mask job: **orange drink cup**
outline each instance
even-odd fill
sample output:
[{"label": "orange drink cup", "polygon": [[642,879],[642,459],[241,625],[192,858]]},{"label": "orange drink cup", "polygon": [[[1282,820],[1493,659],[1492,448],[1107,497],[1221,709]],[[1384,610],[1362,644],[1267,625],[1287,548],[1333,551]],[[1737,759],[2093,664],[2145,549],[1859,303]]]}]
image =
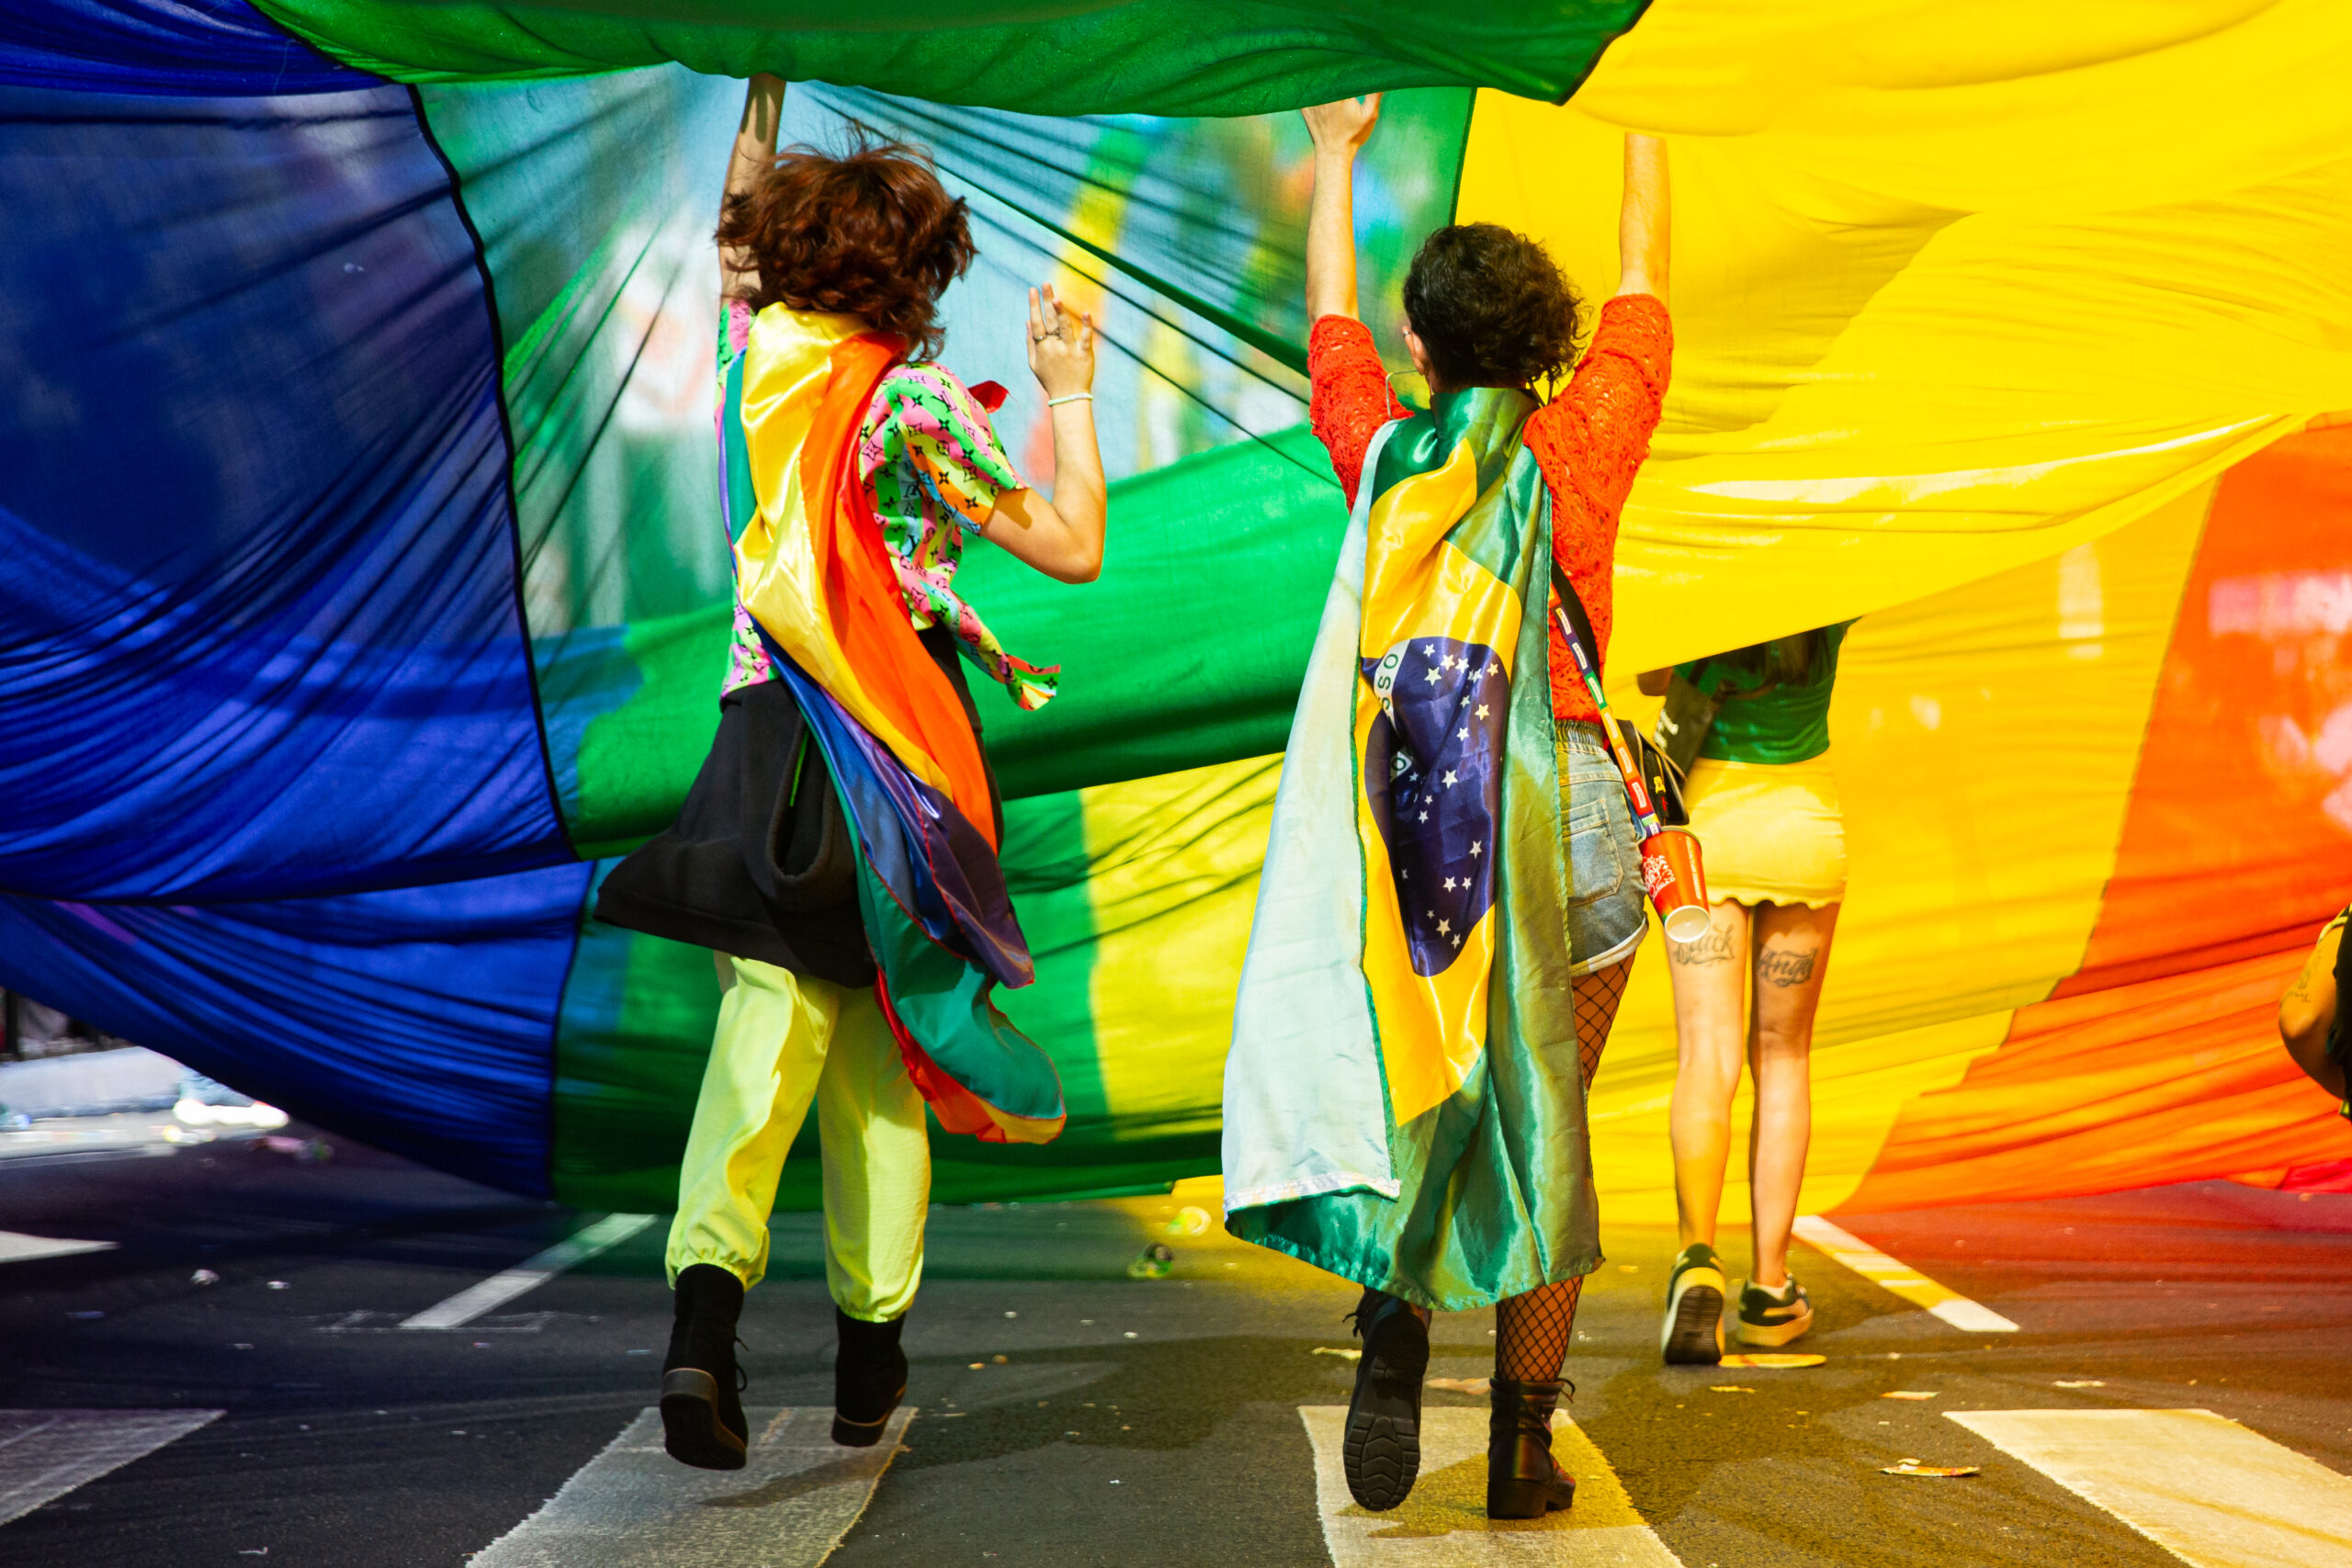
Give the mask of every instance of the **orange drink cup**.
[{"label": "orange drink cup", "polygon": [[1679,944],[1694,942],[1705,935],[1711,926],[1700,840],[1685,828],[1664,827],[1648,836],[1639,845],[1644,885],[1669,940]]}]

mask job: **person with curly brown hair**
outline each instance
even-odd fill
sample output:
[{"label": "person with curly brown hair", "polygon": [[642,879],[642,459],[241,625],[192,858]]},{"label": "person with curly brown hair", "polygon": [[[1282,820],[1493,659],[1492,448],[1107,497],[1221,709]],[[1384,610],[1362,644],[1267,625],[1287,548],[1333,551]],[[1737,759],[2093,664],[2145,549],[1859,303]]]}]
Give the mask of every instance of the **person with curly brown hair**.
[{"label": "person with curly brown hair", "polygon": [[[1352,163],[1378,120],[1378,96],[1306,110],[1316,169],[1306,258],[1312,421],[1351,504],[1367,483],[1376,497],[1402,492],[1411,465],[1397,451],[1442,439],[1469,448],[1488,426],[1504,436],[1477,457],[1477,473],[1520,475],[1529,456],[1546,492],[1552,554],[1589,621],[1593,660],[1604,659],[1611,626],[1613,550],[1620,514],[1658,421],[1670,370],[1671,328],[1665,303],[1668,246],[1668,179],[1663,144],[1641,135],[1625,139],[1619,290],[1604,303],[1580,359],[1584,301],[1538,242],[1491,223],[1454,224],[1430,234],[1414,260],[1403,290],[1403,342],[1433,396],[1430,413],[1415,417],[1391,393],[1387,371],[1357,312],[1351,203]],[[1548,680],[1568,870],[1567,930],[1576,1040],[1529,1075],[1498,1073],[1490,1092],[1529,1101],[1497,1112],[1496,1125],[1542,1129],[1563,1145],[1529,1156],[1545,1168],[1572,1169],[1585,1140],[1585,1100],[1646,924],[1630,807],[1594,705],[1564,637],[1555,591],[1548,617]],[[1518,1230],[1527,1274],[1551,1281],[1498,1300],[1487,1487],[1490,1517],[1532,1517],[1571,1504],[1575,1483],[1550,1456],[1551,1428],[1581,1285],[1565,1218],[1552,1230],[1540,1216],[1578,1209],[1577,1193],[1520,1194],[1520,1213],[1467,1213],[1449,1195],[1440,1224],[1501,1238]],[[1395,1291],[1437,1294],[1395,1256],[1363,1265],[1356,1325],[1363,1345],[1342,1443],[1346,1478],[1357,1502],[1374,1511],[1398,1506],[1417,1478],[1421,1385],[1429,1353],[1430,1307]],[[1376,433],[1394,421],[1401,423],[1370,475],[1365,472]],[[1408,1182],[1392,1203],[1408,1212],[1418,1200]],[[1579,1212],[1589,1222],[1589,1184]]]},{"label": "person with curly brown hair", "polygon": [[[940,296],[975,258],[965,202],[945,191],[925,154],[857,130],[843,152],[776,149],[784,82],[754,75],[735,146],[718,231],[722,324],[718,349],[720,501],[738,562],[738,597],[717,738],[673,826],[614,869],[599,894],[600,919],[713,950],[723,999],[684,1157],[666,1257],[677,1309],[660,1393],[667,1451],[688,1465],[729,1471],[746,1464],[749,1437],[734,1348],[742,1299],[767,1266],[769,1217],[786,1156],[813,1102],[820,1133],[827,1277],[837,1312],[834,1441],[854,1447],[878,1442],[907,1383],[900,1331],[922,1275],[930,1171],[924,1081],[911,1076],[859,902],[856,850],[820,739],[839,718],[804,710],[792,678],[817,684],[816,702],[832,705],[836,689],[785,649],[769,599],[755,616],[745,561],[797,560],[803,577],[866,571],[878,629],[945,678],[945,689],[918,669],[931,708],[987,772],[964,662],[1002,683],[1023,709],[1050,699],[1057,673],[1010,654],[956,589],[956,567],[970,538],[985,539],[1061,582],[1092,581],[1103,558],[1106,491],[1091,412],[1094,322],[1059,304],[1050,285],[1029,291],[1028,356],[1050,412],[1056,466],[1053,499],[1023,483],[989,422],[1002,389],[968,386],[938,362]],[[818,641],[842,690],[913,689],[874,649]],[[1003,829],[993,776],[971,792],[970,841],[990,857]],[[888,622],[902,613],[920,647]]]}]

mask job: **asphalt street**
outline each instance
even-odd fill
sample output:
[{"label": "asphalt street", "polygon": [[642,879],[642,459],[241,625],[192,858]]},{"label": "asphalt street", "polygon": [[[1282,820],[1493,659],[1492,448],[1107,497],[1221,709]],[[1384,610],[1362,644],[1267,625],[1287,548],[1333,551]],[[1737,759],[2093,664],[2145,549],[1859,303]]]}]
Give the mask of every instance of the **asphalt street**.
[{"label": "asphalt street", "polygon": [[[0,1411],[222,1411],[221,1416],[0,1526],[0,1564],[458,1564],[517,1528],[650,1405],[668,1319],[659,1223],[454,1330],[402,1331],[398,1323],[537,1253],[597,1217],[511,1197],[333,1139],[327,1164],[226,1143],[152,1157],[9,1162],[0,1172],[0,1232],[117,1244],[108,1250],[0,1262]],[[1916,1270],[2015,1321],[2015,1334],[1963,1333],[1804,1247],[1795,1263],[1819,1311],[1813,1370],[1664,1369],[1654,1354],[1669,1234],[1612,1229],[1579,1325],[1573,1416],[1658,1544],[1688,1568],[1809,1564],[2177,1565],[2179,1557],[1950,1416],[1975,1412],[2208,1409],[2340,1476],[2352,1466],[2352,1201],[2209,1184],[2097,1199],[1856,1217],[1838,1223]],[[915,1416],[834,1564],[1318,1564],[1331,1562],[1305,1408],[1346,1402],[1353,1287],[1221,1235],[1211,1191],[1169,1197],[935,1211],[926,1285],[908,1330]],[[772,1278],[751,1295],[742,1328],[755,1407],[829,1404],[831,1321],[813,1215],[779,1218]],[[1433,1377],[1472,1381],[1488,1371],[1489,1316],[1441,1317]],[[1564,1535],[1518,1541],[1530,1561],[1601,1562]],[[1880,1468],[1905,1460],[1983,1468],[1969,1479],[1888,1476]],[[1155,1242],[1174,1253],[1165,1278],[1130,1278],[1129,1268]],[[1444,1535],[1433,1514],[1399,1517],[1390,1535]],[[1478,1395],[1433,1387],[1431,1407],[1484,1408]]]}]

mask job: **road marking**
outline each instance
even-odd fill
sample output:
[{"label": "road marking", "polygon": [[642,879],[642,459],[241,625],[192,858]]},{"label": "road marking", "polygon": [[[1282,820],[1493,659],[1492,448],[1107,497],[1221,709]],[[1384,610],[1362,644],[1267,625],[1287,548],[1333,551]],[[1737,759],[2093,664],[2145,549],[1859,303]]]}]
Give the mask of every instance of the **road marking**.
[{"label": "road marking", "polygon": [[[317,1331],[323,1334],[390,1334],[402,1332],[405,1321],[398,1314],[358,1309],[346,1314],[335,1322],[318,1325]],[[538,1333],[558,1315],[545,1311],[506,1314],[476,1318],[464,1325],[472,1334],[495,1333],[499,1334]]]},{"label": "road marking", "polygon": [[95,1241],[45,1237],[0,1230],[0,1264],[116,1249],[119,1244],[108,1241]]},{"label": "road marking", "polygon": [[653,1223],[653,1215],[614,1213],[597,1221],[514,1267],[505,1269],[402,1321],[399,1326],[407,1330],[443,1330],[459,1327],[537,1287],[548,1280],[630,1238]]},{"label": "road marking", "polygon": [[1947,1416],[2113,1516],[2197,1568],[2352,1568],[2352,1480],[2218,1415],[2200,1409],[2135,1410],[1950,1411]]},{"label": "road marking", "polygon": [[1393,1511],[1374,1515],[1355,1505],[1346,1487],[1342,1457],[1344,1406],[1305,1406],[1299,1409],[1315,1453],[1317,1499],[1327,1545],[1336,1568],[1471,1568],[1498,1563],[1562,1564],[1583,1568],[1681,1568],[1680,1563],[1636,1513],[1613,1471],[1588,1437],[1564,1413],[1555,1417],[1555,1456],[1579,1482],[1575,1507],[1542,1520],[1490,1521],[1484,1513],[1488,1414],[1483,1407],[1424,1406],[1420,1430],[1422,1459],[1419,1477],[1407,1502]]},{"label": "road marking", "polygon": [[828,1558],[865,1508],[877,1482],[896,1453],[913,1408],[900,1407],[877,1444],[865,1450],[839,1447],[830,1440],[831,1409],[770,1409],[746,1412],[755,1435],[744,1471],[715,1472],[691,1469],[666,1456],[658,1408],[648,1408],[537,1512],[469,1561],[473,1568],[634,1568],[649,1562],[694,1563],[698,1568],[815,1568]]},{"label": "road marking", "polygon": [[1793,1222],[1794,1234],[1838,1262],[1957,1328],[1976,1333],[2018,1333],[2018,1325],[1988,1308],[1945,1287],[1819,1216],[1804,1214]]},{"label": "road marking", "polygon": [[0,1525],[14,1519],[209,1424],[224,1413],[219,1410],[0,1410]]}]

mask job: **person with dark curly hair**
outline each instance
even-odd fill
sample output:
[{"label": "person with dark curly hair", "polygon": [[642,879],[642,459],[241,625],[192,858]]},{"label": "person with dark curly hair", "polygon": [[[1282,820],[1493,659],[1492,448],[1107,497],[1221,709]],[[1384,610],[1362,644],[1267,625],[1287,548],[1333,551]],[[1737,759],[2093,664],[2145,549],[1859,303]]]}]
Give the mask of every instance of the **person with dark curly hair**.
[{"label": "person with dark curly hair", "polygon": [[[858,862],[820,736],[848,720],[876,729],[840,693],[865,694],[874,712],[933,716],[971,764],[973,789],[933,791],[955,811],[965,852],[992,858],[1003,820],[962,666],[970,661],[1031,709],[1052,697],[1057,673],[1011,655],[956,590],[957,565],[969,538],[986,539],[1058,581],[1092,581],[1103,558],[1106,491],[1091,411],[1094,323],[1044,288],[1029,291],[1028,356],[1049,409],[1056,468],[1053,499],[1023,484],[989,422],[1002,389],[967,386],[938,362],[940,296],[975,258],[965,201],[949,197],[922,152],[859,131],[842,152],[775,148],[785,83],[752,77],[718,227],[722,323],[718,348],[720,500],[737,561],[737,603],[716,739],[673,826],[615,868],[599,893],[600,919],[714,950],[722,1002],[685,1149],[666,1256],[676,1311],[660,1394],[667,1452],[686,1464],[726,1471],[745,1466],[749,1438],[734,1348],[743,1294],[765,1271],[769,1217],[786,1156],[813,1102],[821,1140],[827,1279],[836,1307],[834,1442],[868,1447],[879,1440],[907,1383],[900,1329],[921,1280],[930,1173],[925,1102],[940,1067],[917,1083],[897,1040],[898,1007],[876,994],[877,963],[859,899]],[[863,638],[780,626],[766,584],[797,570],[813,604],[853,604]],[[794,692],[812,682],[829,713],[805,712]]]},{"label": "person with dark curly hair", "polygon": [[[1477,474],[1521,475],[1530,458],[1547,499],[1552,552],[1590,623],[1594,660],[1604,658],[1611,626],[1613,548],[1620,513],[1659,419],[1669,372],[1671,331],[1667,310],[1668,195],[1664,145],[1641,135],[1625,139],[1619,291],[1603,305],[1580,360],[1584,302],[1539,242],[1490,223],[1456,224],[1431,233],[1413,261],[1403,291],[1403,341],[1433,396],[1430,413],[1415,417],[1391,393],[1386,370],[1357,310],[1351,190],[1353,161],[1377,122],[1378,96],[1306,110],[1315,152],[1306,267],[1311,419],[1351,504],[1363,484],[1404,483],[1397,448],[1442,437],[1475,446],[1487,428],[1500,433],[1478,457]],[[1579,1146],[1585,1139],[1585,1099],[1646,924],[1629,806],[1594,705],[1562,635],[1556,592],[1548,615],[1549,689],[1570,877],[1566,920],[1576,1025],[1575,1053],[1538,1066],[1538,1082],[1502,1073],[1488,1079],[1492,1095],[1530,1097],[1539,1103],[1499,1111],[1498,1125],[1540,1128]],[[1487,1495],[1491,1517],[1532,1517],[1571,1504],[1574,1483],[1550,1456],[1550,1433],[1582,1281],[1580,1272],[1497,1301]],[[1384,1269],[1367,1263],[1355,1323],[1363,1346],[1345,1430],[1344,1468],[1353,1496],[1369,1510],[1402,1503],[1418,1473],[1421,1384],[1429,1353],[1430,1308],[1371,1283]],[[1506,1237],[1524,1217],[1466,1212],[1449,1201],[1440,1224]],[[1400,420],[1374,477],[1364,471],[1375,433]],[[1539,1279],[1564,1272],[1566,1265],[1533,1257],[1524,1271]],[[1519,1224],[1520,1247],[1545,1250],[1535,1226]],[[1390,1259],[1385,1280],[1404,1291],[1416,1282]],[[1403,1210],[1415,1202],[1409,1180],[1393,1201]]]}]

